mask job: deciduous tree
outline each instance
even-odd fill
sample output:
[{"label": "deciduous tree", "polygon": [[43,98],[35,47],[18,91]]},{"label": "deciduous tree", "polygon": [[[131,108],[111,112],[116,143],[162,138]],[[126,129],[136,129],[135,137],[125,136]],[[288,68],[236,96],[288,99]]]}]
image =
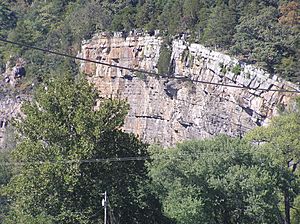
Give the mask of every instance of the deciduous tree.
[{"label": "deciduous tree", "polygon": [[180,224],[208,223],[210,224],[219,223],[281,223],[281,218],[279,208],[278,186],[282,176],[289,174],[283,172],[265,155],[258,155],[254,149],[248,144],[238,139],[232,139],[228,137],[222,136],[214,139],[186,142],[178,145],[174,148],[166,150],[154,148],[152,152],[152,161],[149,165],[151,177],[153,178],[155,184],[155,188],[160,195],[165,213],[170,217],[175,219]]},{"label": "deciduous tree", "polygon": [[22,223],[26,217],[33,223],[41,223],[45,218],[52,223],[99,223],[103,219],[103,215],[101,203],[102,193],[108,191],[111,209],[118,223],[165,223],[160,213],[159,204],[148,187],[149,181],[143,161],[94,162],[98,159],[143,156],[147,156],[146,145],[141,142],[132,134],[125,133],[121,130],[128,107],[124,101],[110,99],[102,101],[100,106],[95,106],[98,98],[96,91],[83,79],[75,80],[68,75],[51,80],[37,90],[33,100],[25,104],[22,109],[25,117],[16,125],[22,140],[13,152],[14,163],[21,163],[17,174],[12,179],[7,188],[7,193],[12,199],[11,213],[7,218],[7,222]]},{"label": "deciduous tree", "polygon": [[[265,153],[269,155],[272,160],[286,172],[289,172],[293,175],[298,175],[298,169],[300,161],[300,135],[299,137],[300,129],[300,116],[298,111],[296,112],[287,112],[278,117],[274,117],[269,125],[265,127],[260,127],[248,133],[246,137],[250,140],[258,144],[261,144],[260,147]],[[291,224],[291,210],[293,207],[293,202],[295,198],[299,192],[298,186],[299,182],[298,181],[299,177],[296,178],[286,179],[282,183],[280,187],[281,192],[284,198],[283,205],[284,203],[284,224]]]},{"label": "deciduous tree", "polygon": [[203,39],[205,43],[211,46],[215,46],[225,48],[231,44],[233,35],[235,30],[235,25],[237,24],[236,17],[234,11],[221,1],[217,1],[220,2],[213,8],[208,20],[207,25],[204,31],[204,34]]}]

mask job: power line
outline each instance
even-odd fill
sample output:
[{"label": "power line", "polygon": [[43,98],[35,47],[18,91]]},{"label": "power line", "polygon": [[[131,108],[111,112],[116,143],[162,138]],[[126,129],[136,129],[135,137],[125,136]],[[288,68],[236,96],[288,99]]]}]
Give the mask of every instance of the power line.
[{"label": "power line", "polygon": [[[64,53],[62,53],[46,49],[33,46],[26,44],[21,43],[0,38],[0,41],[11,44],[36,50],[41,51],[43,52],[57,55],[74,59],[88,62],[100,64],[105,66],[117,68],[121,69],[128,70],[135,72],[140,72],[151,75],[158,75],[157,73],[144,70],[136,69],[123,66],[115,65],[95,60],[87,59],[71,55]],[[166,77],[169,77],[165,75],[163,75]]]},{"label": "power line", "polygon": [[43,161],[23,162],[10,162],[0,163],[0,166],[14,166],[33,165],[53,164],[63,164],[82,163],[96,163],[115,162],[135,161],[143,161],[148,160],[151,158],[146,156],[144,157],[130,157],[110,158],[103,158],[97,159],[77,160],[71,160],[51,161]]},{"label": "power line", "polygon": [[93,63],[99,64],[110,67],[126,70],[133,72],[137,72],[150,75],[151,76],[173,79],[183,81],[190,81],[194,83],[199,83],[203,84],[219,86],[235,88],[252,90],[257,91],[275,92],[292,93],[300,93],[300,90],[290,90],[282,89],[260,88],[252,88],[248,86],[242,86],[230,84],[219,83],[199,80],[195,80],[188,77],[178,76],[171,76],[154,72],[144,70],[140,69],[136,69],[118,65],[115,65],[95,60],[83,58],[75,56],[46,49],[29,45],[27,44],[21,43],[0,38],[0,41],[10,44],[17,45],[23,47],[40,51],[60,56],[71,58],[77,60]]},{"label": "power line", "polygon": [[203,157],[203,155],[206,156],[213,156],[221,153],[217,151],[211,151],[209,152],[196,152],[192,153],[188,152],[179,152],[172,154],[163,154],[156,156],[152,157],[148,156],[123,157],[113,158],[101,158],[97,159],[75,160],[70,160],[48,161],[34,161],[12,162],[4,162],[0,163],[0,166],[14,166],[33,165],[56,164],[63,164],[84,163],[99,163],[116,162],[137,161],[155,160],[164,159],[172,159],[183,160],[188,158],[193,159],[199,159]]}]

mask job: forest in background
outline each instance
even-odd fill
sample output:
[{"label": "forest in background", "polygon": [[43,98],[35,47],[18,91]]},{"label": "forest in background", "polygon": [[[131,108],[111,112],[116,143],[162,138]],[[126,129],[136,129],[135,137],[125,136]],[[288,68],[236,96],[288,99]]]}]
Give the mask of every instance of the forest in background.
[{"label": "forest in background", "polygon": [[[299,68],[300,53],[299,49],[300,5],[299,0],[290,1],[286,0],[176,0],[70,0],[63,1],[57,0],[48,1],[39,0],[0,0],[0,36],[10,40],[29,44],[44,48],[76,55],[83,39],[89,39],[95,32],[106,31],[119,31],[128,32],[134,29],[151,33],[155,30],[160,30],[162,35],[169,39],[180,33],[189,33],[189,42],[195,42],[224,51],[229,54],[237,56],[241,61],[256,64],[266,69],[271,73],[295,82],[300,81]],[[6,62],[21,56],[26,60],[28,73],[33,79],[40,79],[50,71],[63,71],[68,70],[76,73],[77,68],[74,61],[36,51],[9,45],[0,44],[0,66],[2,72]]]}]

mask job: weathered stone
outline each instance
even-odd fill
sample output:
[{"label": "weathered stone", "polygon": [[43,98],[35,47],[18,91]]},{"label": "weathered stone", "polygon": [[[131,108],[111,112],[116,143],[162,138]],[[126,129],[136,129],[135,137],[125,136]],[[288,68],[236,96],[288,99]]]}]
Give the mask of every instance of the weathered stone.
[{"label": "weathered stone", "polygon": [[7,75],[4,80],[4,82],[9,83],[10,81],[10,79]]},{"label": "weathered stone", "polygon": [[[253,88],[298,90],[298,86],[283,80],[275,75],[271,76],[261,69],[240,62],[236,59],[222,53],[213,51],[198,44],[189,44],[182,38],[172,41],[172,52],[171,57],[173,76],[178,77],[185,77],[191,81],[177,80],[171,77],[161,78],[137,72],[114,68],[94,63],[84,63],[80,65],[82,71],[87,75],[87,79],[94,84],[102,97],[119,97],[128,100],[131,108],[125,122],[124,130],[138,135],[141,139],[150,143],[159,143],[168,146],[187,139],[204,138],[223,133],[232,136],[241,136],[247,131],[259,125],[266,125],[270,118],[277,114],[277,105],[287,105],[295,95],[291,93],[283,93],[258,90],[250,90],[217,85],[211,85],[200,82],[212,82],[220,84],[228,84]],[[161,45],[164,40],[156,35],[145,35],[133,33],[125,38],[122,33],[115,33],[112,37],[107,33],[96,34],[91,40],[84,41],[80,55],[82,57],[116,65],[156,72]],[[9,65],[0,83],[2,90],[0,94],[0,147],[3,140],[3,133],[10,119],[19,115],[21,105],[26,96],[10,96],[2,85],[9,85],[13,88],[18,81],[15,77],[14,65]],[[233,72],[234,67],[239,65],[241,69],[239,75]]]},{"label": "weathered stone", "polygon": [[17,118],[21,115],[20,110],[22,103],[31,97],[26,95],[20,94],[22,95],[16,95],[12,90],[15,86],[26,73],[25,68],[22,66],[25,64],[23,59],[18,59],[15,65],[10,61],[6,64],[6,70],[4,74],[2,74],[2,78],[0,82],[0,90],[1,88],[0,95],[0,150],[3,148],[5,139],[5,132],[7,127],[9,123],[12,118]]},{"label": "weathered stone", "polygon": [[[277,113],[276,105],[280,104],[287,105],[294,95],[290,93],[277,93],[265,91],[240,89],[231,87],[211,85],[197,82],[175,80],[171,78],[160,78],[128,71],[90,63],[81,63],[81,70],[88,75],[88,80],[93,83],[103,97],[120,97],[128,100],[131,107],[125,123],[124,130],[136,133],[142,139],[150,143],[159,142],[166,146],[188,139],[203,138],[223,133],[232,136],[241,136],[247,131],[259,125],[263,125],[273,116]],[[272,77],[263,70],[251,65],[243,64],[236,59],[222,53],[213,51],[198,44],[189,44],[182,39],[173,40],[171,60],[175,77],[189,77],[195,81],[201,81],[243,86],[253,88],[276,89],[286,88],[296,90],[297,85],[278,79],[276,75]],[[100,58],[102,62],[110,63],[144,70],[157,72],[157,66],[162,39],[156,36],[144,35],[137,35],[124,38],[119,34],[112,37],[101,34],[97,34],[82,46],[81,56],[90,59]],[[238,65],[242,68],[239,75],[232,72],[233,68]]]},{"label": "weathered stone", "polygon": [[20,66],[16,66],[13,68],[14,78],[20,78],[25,76],[26,75],[26,71],[24,67]]}]

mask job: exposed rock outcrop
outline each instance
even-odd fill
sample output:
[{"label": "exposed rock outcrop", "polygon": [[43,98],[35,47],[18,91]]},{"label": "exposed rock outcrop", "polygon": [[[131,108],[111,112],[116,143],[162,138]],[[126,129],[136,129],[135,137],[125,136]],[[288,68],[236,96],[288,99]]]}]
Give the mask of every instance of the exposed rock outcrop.
[{"label": "exposed rock outcrop", "polygon": [[[191,44],[181,39],[175,39],[172,43],[172,53],[169,65],[171,73],[169,77],[164,78],[93,63],[81,63],[81,70],[87,75],[87,79],[93,83],[103,97],[119,97],[128,100],[131,107],[125,123],[124,130],[137,134],[142,139],[150,143],[156,142],[168,146],[187,139],[204,138],[223,133],[232,136],[241,136],[246,132],[254,127],[266,124],[271,117],[277,114],[277,108],[285,107],[296,94],[265,91],[269,89],[278,89],[297,90],[298,86],[283,80],[251,65],[246,65],[227,55],[206,48],[198,44]],[[127,38],[120,33],[115,33],[113,37],[105,33],[96,35],[90,40],[83,43],[81,55],[82,57],[116,65],[156,72],[163,40],[155,35],[130,34]],[[7,66],[6,72],[2,74],[0,84],[1,88],[0,97],[0,149],[3,145],[4,132],[11,118],[19,116],[21,104],[28,96],[13,92],[14,87],[18,84],[21,77],[25,74],[24,66],[23,62]],[[252,88],[253,90],[205,84],[207,82],[235,85]],[[173,77],[188,77],[184,81]]]},{"label": "exposed rock outcrop", "polygon": [[15,87],[20,83],[20,79],[25,76],[26,72],[24,66],[24,62],[22,59],[18,59],[16,64],[13,65],[9,62],[7,63],[5,73],[0,75],[0,151],[5,145],[5,141],[6,131],[9,124],[12,118],[16,118],[20,116],[20,110],[22,103],[26,100],[31,98],[25,94],[19,94]]},{"label": "exposed rock outcrop", "polygon": [[[199,83],[199,81],[236,85],[258,89],[279,89],[298,90],[296,85],[285,81],[254,66],[241,63],[237,60],[222,53],[216,52],[197,44],[190,44],[181,39],[177,39],[172,42],[172,55],[170,59],[170,66],[172,66],[173,76],[187,77],[197,82],[177,80],[172,78],[159,78],[136,72],[114,68],[92,63],[81,63],[81,69],[87,76],[89,81],[94,83],[102,97],[118,97],[127,99],[131,107],[129,114],[126,119],[124,130],[138,134],[142,139],[151,143],[159,142],[167,146],[186,139],[203,138],[222,133],[232,136],[241,136],[247,131],[257,126],[267,123],[268,119],[277,114],[277,106],[286,106],[293,97],[293,93],[283,93],[259,90],[251,90]],[[111,64],[157,72],[157,67],[161,45],[163,41],[161,37],[146,35],[131,35],[126,38],[119,34],[112,36],[102,33],[95,36],[90,40],[83,43],[81,56],[90,59],[94,59]]]}]

